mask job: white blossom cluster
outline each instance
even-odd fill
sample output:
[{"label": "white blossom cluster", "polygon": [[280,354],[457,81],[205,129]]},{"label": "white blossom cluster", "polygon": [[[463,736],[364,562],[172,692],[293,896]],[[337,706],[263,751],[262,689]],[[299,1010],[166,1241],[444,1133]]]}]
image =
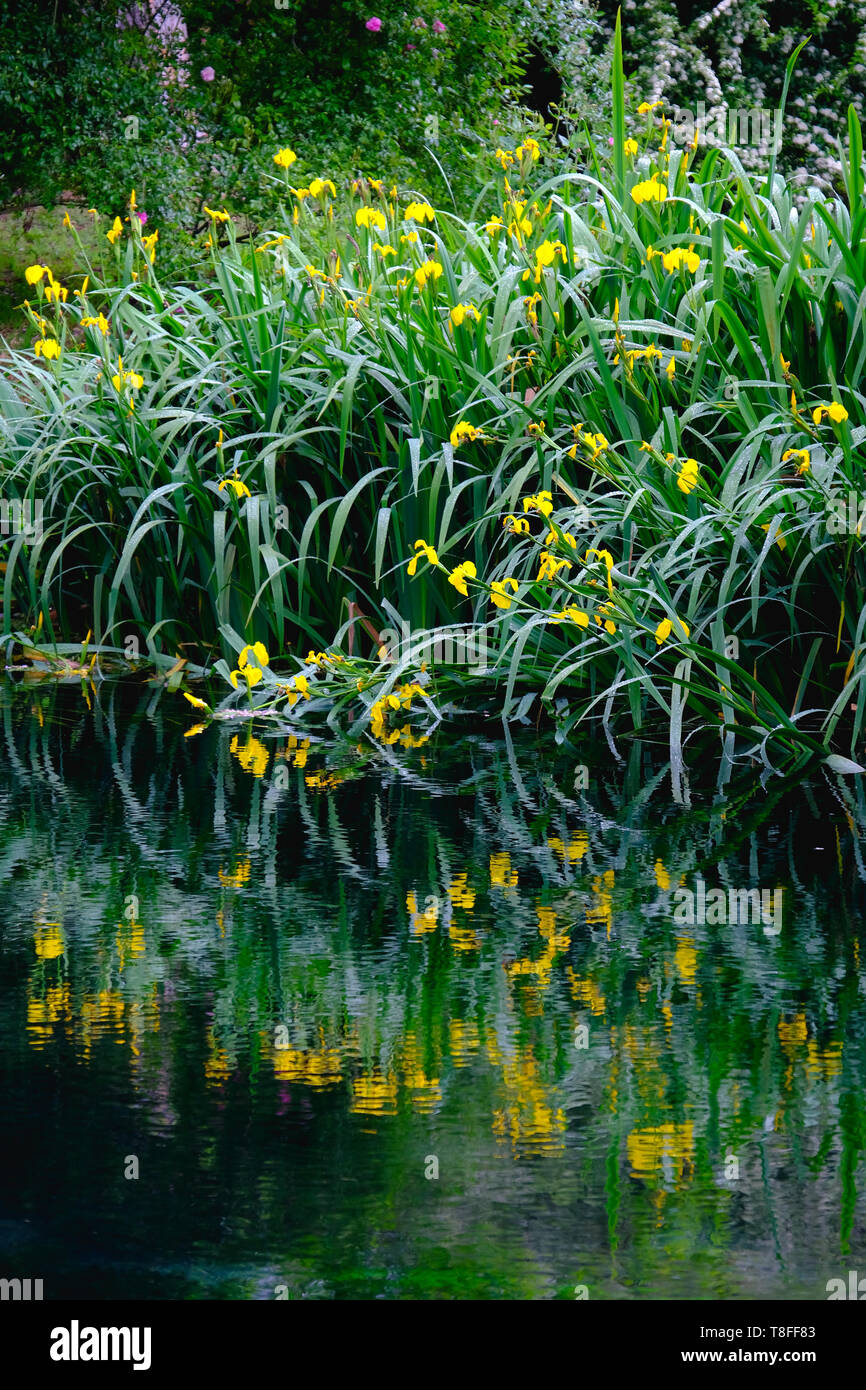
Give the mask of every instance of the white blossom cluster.
[{"label": "white blossom cluster", "polygon": [[[719,130],[721,111],[777,110],[787,61],[796,45],[808,35],[813,36],[795,66],[780,131],[783,146],[778,161],[796,187],[815,186],[826,192],[840,180],[839,140],[847,146],[846,112],[849,101],[866,120],[866,0],[823,0],[819,8],[806,0],[789,0],[784,28],[773,31],[768,22],[769,0],[722,0],[704,7],[695,0],[690,23],[680,23],[677,0],[622,0],[625,67],[637,100],[664,100],[669,116],[676,107],[694,111],[703,103],[712,126]],[[603,68],[607,61],[618,0],[600,0],[594,14],[585,0],[531,0],[533,14],[545,10],[547,26],[555,10],[564,24],[561,52],[571,60],[559,67],[566,77],[572,110],[584,99],[591,114],[602,73],[592,70],[592,51]],[[764,172],[771,154],[766,141],[735,144],[737,156],[748,171]],[[589,66],[577,56],[584,36],[591,50]],[[606,43],[599,45],[599,19]],[[706,143],[719,143],[708,133]]]}]

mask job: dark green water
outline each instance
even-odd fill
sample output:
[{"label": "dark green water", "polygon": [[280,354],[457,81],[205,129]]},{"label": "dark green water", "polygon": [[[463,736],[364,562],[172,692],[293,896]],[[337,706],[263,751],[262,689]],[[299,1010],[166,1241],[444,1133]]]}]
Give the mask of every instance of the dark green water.
[{"label": "dark green water", "polygon": [[[43,1278],[45,1298],[549,1298],[632,1299],[826,1298],[826,1281],[866,1267],[866,975],[859,942],[866,800],[860,783],[820,771],[805,785],[736,772],[723,793],[695,776],[677,795],[659,750],[624,742],[618,763],[603,740],[562,748],[526,729],[505,741],[500,723],[457,737],[452,727],[418,748],[333,752],[265,732],[214,727],[194,738],[180,697],[105,685],[89,710],[79,688],[12,687],[0,686],[0,1276]],[[697,892],[698,878],[728,904],[689,924],[680,885]],[[756,921],[729,894],[763,888],[773,907]]]}]

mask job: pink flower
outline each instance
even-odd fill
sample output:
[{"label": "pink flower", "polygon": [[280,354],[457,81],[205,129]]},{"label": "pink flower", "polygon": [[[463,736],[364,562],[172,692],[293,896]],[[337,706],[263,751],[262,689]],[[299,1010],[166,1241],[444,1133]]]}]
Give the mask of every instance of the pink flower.
[{"label": "pink flower", "polygon": [[614,145],[614,141],[613,137],[609,137],[608,142],[609,146],[613,146]]},{"label": "pink flower", "polygon": [[416,47],[416,45],[412,44],[406,44],[406,51],[414,51]]},{"label": "pink flower", "polygon": [[147,220],[147,213],[143,211],[138,211],[137,215],[142,225],[146,224]]},{"label": "pink flower", "polygon": [[494,118],[492,123],[494,127],[499,125],[499,120],[495,118]]},{"label": "pink flower", "polygon": [[204,82],[212,82],[215,78],[216,75],[213,67],[208,65],[201,70],[200,76]]},{"label": "pink flower", "polygon": [[439,19],[435,19],[432,26],[433,32],[437,34],[441,34],[446,32],[446,26]]},{"label": "pink flower", "polygon": [[382,22],[380,18],[374,16],[367,20],[364,27],[369,31],[374,32],[380,31],[382,27]]}]

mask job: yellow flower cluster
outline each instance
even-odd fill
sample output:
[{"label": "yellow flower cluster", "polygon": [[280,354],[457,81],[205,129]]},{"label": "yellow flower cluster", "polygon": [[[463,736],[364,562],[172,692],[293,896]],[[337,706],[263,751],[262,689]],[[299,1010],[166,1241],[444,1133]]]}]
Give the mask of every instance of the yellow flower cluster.
[{"label": "yellow flower cluster", "polygon": [[110,327],[109,322],[101,311],[97,317],[89,316],[83,317],[80,322],[82,327],[97,327],[104,338],[108,334]]},{"label": "yellow flower cluster", "polygon": [[300,673],[295,676],[290,684],[283,684],[281,687],[287,696],[290,708],[295,704],[298,699],[302,698],[308,701],[311,699],[309,687],[308,679],[304,674]]},{"label": "yellow flower cluster", "polygon": [[229,678],[233,687],[237,690],[239,679],[243,676],[249,689],[263,679],[263,669],[269,665],[269,655],[263,643],[257,642],[243,648],[238,658],[238,669],[231,672]]},{"label": "yellow flower cluster", "polygon": [[438,555],[435,549],[430,545],[421,539],[415,541],[414,548],[415,552],[408,564],[408,573],[411,578],[416,574],[418,562],[423,557],[431,564],[435,566],[439,565]]},{"label": "yellow flower cluster", "polygon": [[509,234],[517,241],[518,245],[522,245],[522,238],[530,236],[533,230],[533,226],[529,219],[524,215],[525,202],[519,201],[513,201],[510,205],[513,215],[507,229]]},{"label": "yellow flower cluster", "polygon": [[397,693],[391,693],[375,702],[370,710],[371,728],[374,737],[392,742],[399,736],[400,731],[393,731],[392,735],[387,735],[386,722],[389,710],[411,710],[413,696],[424,695],[424,687],[418,682],[401,685]]},{"label": "yellow flower cluster", "polygon": [[[537,494],[523,498],[523,507],[524,513],[535,511],[540,512],[544,517],[549,517],[553,509],[552,494],[548,491],[543,491]],[[507,520],[514,518],[505,518]]]},{"label": "yellow flower cluster", "polygon": [[[579,432],[579,427],[575,427],[575,433],[579,434],[580,441],[590,453],[592,462],[603,452],[609,448],[610,444],[606,437],[600,432],[596,434],[588,432]],[[577,445],[576,442],[568,452],[568,456],[572,459],[576,459]]]},{"label": "yellow flower cluster", "polygon": [[450,442],[453,448],[457,448],[465,442],[483,441],[484,437],[482,430],[465,420],[459,420],[450,433]]},{"label": "yellow flower cluster", "polygon": [[475,321],[480,321],[480,315],[475,305],[471,303],[459,303],[450,310],[450,318],[452,323],[456,326],[461,326],[467,317],[474,317]]},{"label": "yellow flower cluster", "polygon": [[363,226],[367,228],[374,228],[380,231],[385,230],[387,223],[386,219],[382,212],[377,209],[367,206],[356,209],[355,218],[356,226]]},{"label": "yellow flower cluster", "polygon": [[540,558],[540,567],[536,582],[545,582],[552,581],[561,569],[570,569],[572,566],[571,562],[565,559],[558,560],[549,550],[542,550]]},{"label": "yellow flower cluster", "polygon": [[68,289],[55,280],[51,268],[47,265],[37,263],[25,268],[25,278],[28,284],[38,286],[38,291],[40,298],[44,295],[47,302],[66,303],[68,296]]},{"label": "yellow flower cluster", "polygon": [[419,289],[423,289],[427,284],[431,282],[435,283],[443,274],[443,267],[440,263],[433,260],[427,260],[415,270],[414,275],[415,282]]},{"label": "yellow flower cluster", "polygon": [[687,458],[681,464],[678,475],[677,486],[683,493],[688,494],[697,486],[699,471],[698,462],[693,458]]},{"label": "yellow flower cluster", "polygon": [[685,266],[692,274],[696,273],[700,265],[700,258],[691,245],[687,248],[675,248],[666,253],[655,251],[652,246],[647,246],[647,260],[650,261],[654,258],[660,256],[666,273],[673,273]]},{"label": "yellow flower cluster", "polygon": [[782,462],[786,462],[792,458],[799,459],[797,470],[798,475],[802,475],[808,472],[810,468],[810,452],[806,447],[801,449],[790,449],[784,452],[782,456]]},{"label": "yellow flower cluster", "polygon": [[[661,646],[670,636],[674,629],[674,625],[672,621],[666,618],[657,627],[655,633],[655,639],[658,646]],[[676,618],[677,624],[685,638],[690,637],[690,628],[682,619]]]},{"label": "yellow flower cluster", "polygon": [[518,589],[518,581],[510,576],[501,581],[492,581],[491,586],[491,601],[497,607],[507,611],[512,605],[512,598],[508,596],[507,590],[510,586],[512,594],[516,594]]},{"label": "yellow flower cluster", "polygon": [[118,357],[118,361],[119,365],[117,373],[112,376],[111,383],[120,394],[123,390],[126,384],[133,390],[140,390],[143,385],[143,377],[139,374],[132,371],[123,370],[122,357]]},{"label": "yellow flower cluster", "polygon": [[667,191],[662,179],[662,175],[656,171],[651,175],[650,179],[639,182],[631,189],[631,197],[637,205],[650,201],[663,202],[667,199]]},{"label": "yellow flower cluster", "polygon": [[532,271],[527,269],[523,274],[522,279],[527,281],[532,273],[536,285],[541,282],[544,269],[554,265],[556,256],[560,255],[564,264],[566,260],[567,252],[564,244],[558,240],[554,241],[546,240],[535,249],[535,264]]},{"label": "yellow flower cluster", "polygon": [[572,604],[557,612],[551,614],[547,620],[548,624],[558,624],[565,621],[571,621],[581,628],[587,628],[589,624],[589,615],[576,605]]},{"label": "yellow flower cluster", "polygon": [[329,192],[332,198],[336,198],[336,189],[334,183],[329,179],[316,178],[312,180],[309,186],[309,193],[313,198],[320,199],[325,192]]},{"label": "yellow flower cluster", "polygon": [[417,201],[409,203],[404,212],[404,220],[410,220],[415,221],[421,224],[428,222],[432,223],[435,218],[435,212],[431,205],[426,202]]},{"label": "yellow flower cluster", "polygon": [[228,487],[232,488],[237,498],[244,496],[251,496],[250,489],[242,481],[239,476],[237,469],[235,469],[234,473],[231,477],[221,480],[218,486],[218,491],[221,492]]}]

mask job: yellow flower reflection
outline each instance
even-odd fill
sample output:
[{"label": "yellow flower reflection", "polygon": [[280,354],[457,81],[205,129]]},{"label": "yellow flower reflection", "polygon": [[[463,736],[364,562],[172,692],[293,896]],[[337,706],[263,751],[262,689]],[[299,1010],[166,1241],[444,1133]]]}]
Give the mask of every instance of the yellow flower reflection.
[{"label": "yellow flower reflection", "polygon": [[438,1077],[429,1075],[414,1030],[406,1033],[402,1051],[403,1085],[408,1094],[413,1108],[418,1114],[431,1114],[442,1101],[442,1089]]},{"label": "yellow flower reflection", "polygon": [[606,870],[604,874],[595,878],[592,883],[592,891],[596,899],[594,905],[586,909],[586,920],[589,925],[597,924],[605,927],[607,939],[610,939],[611,928],[613,919],[613,905],[612,892],[615,882],[615,874],[613,870]]},{"label": "yellow flower reflection", "polygon": [[680,1188],[693,1168],[694,1141],[692,1123],[688,1122],[681,1124],[668,1124],[633,1131],[627,1138],[627,1153],[632,1175],[654,1184],[661,1175],[674,1182],[675,1187]]},{"label": "yellow flower reflection", "polygon": [[[539,935],[545,943],[545,947],[541,955],[536,959],[530,957],[505,965],[505,971],[509,981],[524,977],[536,980],[539,990],[544,990],[549,986],[553,962],[557,955],[569,949],[571,937],[556,929],[556,910],[546,906],[537,906]],[[541,1006],[539,1002],[534,1012],[541,1012]]]},{"label": "yellow flower reflection", "polygon": [[406,897],[406,906],[410,915],[409,920],[410,931],[414,935],[418,936],[426,934],[435,930],[438,924],[438,899],[434,896],[428,897],[425,901],[425,908],[422,913],[419,908],[415,892],[410,890]]},{"label": "yellow flower reflection", "polygon": [[219,1046],[212,1030],[208,1030],[207,1039],[208,1051],[204,1071],[206,1082],[211,1085],[223,1083],[231,1075],[232,1067],[225,1049]]},{"label": "yellow flower reflection", "polygon": [[476,896],[473,890],[468,887],[468,873],[461,873],[454,878],[446,890],[453,906],[469,911],[473,911]]},{"label": "yellow flower reflection", "polygon": [[129,921],[124,921],[118,924],[115,941],[119,957],[119,970],[123,972],[128,957],[133,957],[143,954],[146,949],[144,926],[133,918]]},{"label": "yellow flower reflection", "polygon": [[342,1056],[339,1047],[327,1046],[321,1035],[319,1048],[303,1049],[275,1049],[273,1053],[273,1066],[275,1077],[280,1080],[308,1086],[314,1089],[324,1089],[338,1084],[342,1079]]},{"label": "yellow flower reflection", "polygon": [[511,857],[508,851],[490,855],[489,867],[491,887],[500,887],[504,888],[518,886],[518,874],[511,866]]},{"label": "yellow flower reflection", "polygon": [[473,1056],[480,1050],[480,1040],[477,1024],[472,1020],[466,1020],[454,1018],[449,1021],[449,1050],[455,1066],[459,1068],[468,1065]]},{"label": "yellow flower reflection", "polygon": [[397,1112],[398,1082],[396,1077],[392,1075],[373,1074],[356,1078],[352,1083],[352,1100],[350,1106],[351,1113],[370,1116],[394,1116]]},{"label": "yellow flower reflection", "polygon": [[247,859],[239,864],[232,873],[226,874],[221,867],[218,872],[219,882],[224,886],[236,888],[241,888],[250,881],[251,871],[251,861]]},{"label": "yellow flower reflection", "polygon": [[260,779],[264,776],[269,760],[269,752],[259,739],[251,734],[245,743],[241,744],[239,735],[235,735],[230,746],[230,750],[237,758],[243,770]]},{"label": "yellow flower reflection", "polygon": [[576,1002],[589,1009],[596,1016],[603,1016],[605,1009],[605,997],[597,983],[588,977],[584,978],[577,975],[569,965],[566,972],[569,978],[571,993]]},{"label": "yellow flower reflection", "polygon": [[579,862],[587,853],[589,846],[589,837],[586,831],[579,831],[573,835],[568,844],[564,843],[559,837],[554,837],[547,840],[548,845],[563,862],[571,864]]},{"label": "yellow flower reflection", "polygon": [[44,959],[54,959],[64,954],[66,948],[64,933],[59,923],[50,923],[38,928],[34,935],[34,946],[37,957]]},{"label": "yellow flower reflection", "polygon": [[676,947],[674,959],[677,972],[683,984],[689,985],[694,983],[697,967],[698,956],[692,937],[676,937]]},{"label": "yellow flower reflection", "polygon": [[53,1039],[56,1024],[62,1023],[67,1024],[70,1020],[70,987],[68,982],[50,986],[37,997],[33,997],[28,989],[26,1016],[27,1039],[29,1046],[40,1049]]},{"label": "yellow flower reflection", "polygon": [[503,1079],[506,1091],[505,1104],[494,1112],[493,1131],[498,1139],[510,1140],[513,1156],[517,1158],[562,1152],[564,1145],[563,1135],[566,1128],[566,1117],[564,1111],[558,1107],[540,1079],[538,1064],[528,1048],[503,1066]]}]

